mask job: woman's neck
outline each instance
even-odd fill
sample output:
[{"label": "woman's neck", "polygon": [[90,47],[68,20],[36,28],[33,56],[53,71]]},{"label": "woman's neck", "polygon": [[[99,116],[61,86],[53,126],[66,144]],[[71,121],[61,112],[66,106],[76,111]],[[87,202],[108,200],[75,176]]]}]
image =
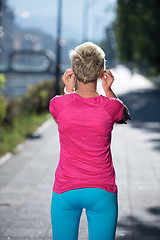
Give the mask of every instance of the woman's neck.
[{"label": "woman's neck", "polygon": [[96,92],[97,85],[97,82],[90,82],[85,84],[79,81],[78,82],[78,86],[77,91],[76,93],[81,96],[84,97],[92,97],[100,95]]}]

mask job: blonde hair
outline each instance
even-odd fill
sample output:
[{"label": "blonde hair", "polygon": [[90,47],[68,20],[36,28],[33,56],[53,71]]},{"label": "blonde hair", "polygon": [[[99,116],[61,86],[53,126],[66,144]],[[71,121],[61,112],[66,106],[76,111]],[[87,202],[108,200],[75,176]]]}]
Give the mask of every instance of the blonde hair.
[{"label": "blonde hair", "polygon": [[78,46],[73,50],[71,50],[69,54],[72,64],[73,70],[75,75],[78,80],[84,83],[93,82],[91,81],[96,81],[102,71],[104,70],[105,66],[105,54],[103,50],[98,46],[95,44],[91,42],[86,42]]}]

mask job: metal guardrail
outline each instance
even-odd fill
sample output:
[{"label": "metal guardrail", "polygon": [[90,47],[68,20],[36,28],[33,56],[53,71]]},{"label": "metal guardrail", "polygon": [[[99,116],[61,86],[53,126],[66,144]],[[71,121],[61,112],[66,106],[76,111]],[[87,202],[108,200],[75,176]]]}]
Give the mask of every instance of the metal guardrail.
[{"label": "metal guardrail", "polygon": [[8,58],[8,62],[7,66],[4,66],[0,65],[0,72],[3,73],[12,73],[31,74],[52,74],[52,75],[56,73],[56,67],[55,62],[56,60],[55,55],[52,51],[48,50],[44,51],[21,50],[17,50],[19,51],[14,51],[9,54]]}]

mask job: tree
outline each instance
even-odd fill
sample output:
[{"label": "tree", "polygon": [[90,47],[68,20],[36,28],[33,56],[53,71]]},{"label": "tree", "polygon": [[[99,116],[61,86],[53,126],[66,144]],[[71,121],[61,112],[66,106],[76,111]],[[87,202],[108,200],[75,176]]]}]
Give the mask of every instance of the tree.
[{"label": "tree", "polygon": [[160,70],[160,50],[159,46],[160,40],[160,13],[159,15],[160,7],[160,2],[157,0],[144,0],[146,1],[140,0],[118,0],[117,5],[116,31],[116,36],[118,48],[118,58],[123,61],[128,62],[133,62],[141,66],[139,67],[144,67],[149,70],[150,73],[154,74],[158,74]]}]

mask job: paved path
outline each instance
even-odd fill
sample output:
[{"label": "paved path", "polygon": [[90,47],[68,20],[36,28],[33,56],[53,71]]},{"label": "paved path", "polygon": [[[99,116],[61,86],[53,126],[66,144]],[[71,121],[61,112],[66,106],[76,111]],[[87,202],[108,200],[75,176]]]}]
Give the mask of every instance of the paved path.
[{"label": "paved path", "polygon": [[[160,240],[160,146],[160,113],[159,109],[160,103],[160,91],[155,89],[150,85],[146,81],[145,90],[137,85],[132,92],[127,81],[125,82],[129,90],[123,91],[121,84],[119,85],[119,95],[128,106],[132,115],[133,119],[128,125],[115,125],[112,144],[113,156],[117,177],[117,184],[119,188],[119,214],[116,240],[124,239],[131,240]],[[38,136],[27,140],[22,150],[17,154],[13,156],[6,162],[0,166],[0,239],[27,240],[31,239],[36,240],[51,240],[50,206],[53,181],[55,168],[56,168],[59,155],[59,147],[58,140],[57,125],[53,123],[44,131]],[[79,240],[87,240],[87,223],[84,213],[81,220]],[[120,68],[115,70],[115,74],[122,70],[125,76],[127,70]]]}]

